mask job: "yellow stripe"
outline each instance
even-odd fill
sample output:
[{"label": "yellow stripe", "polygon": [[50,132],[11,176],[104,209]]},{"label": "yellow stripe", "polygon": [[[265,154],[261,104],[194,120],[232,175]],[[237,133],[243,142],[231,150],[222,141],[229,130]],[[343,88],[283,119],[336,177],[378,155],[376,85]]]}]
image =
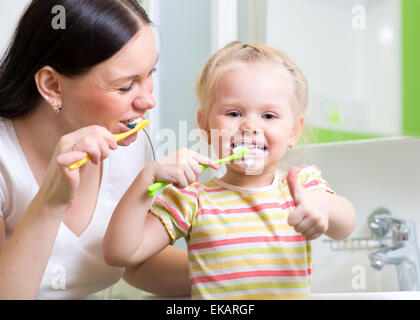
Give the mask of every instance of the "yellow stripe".
[{"label": "yellow stripe", "polygon": [[165,197],[169,199],[175,204],[175,208],[173,208],[182,213],[185,218],[186,216],[187,222],[188,220],[191,225],[191,217],[186,207],[188,206],[191,212],[194,214],[196,210],[196,205],[194,200],[193,200],[188,196],[179,192],[174,191],[174,190],[169,188],[165,188],[162,193]]},{"label": "yellow stripe", "polygon": [[301,289],[310,288],[310,280],[308,279],[307,281],[297,282],[268,282],[246,283],[240,283],[232,285],[228,285],[215,287],[209,287],[197,288],[191,291],[191,295],[196,296],[194,295],[201,294],[214,294],[230,292],[249,290],[259,290],[276,289],[280,290]]},{"label": "yellow stripe", "polygon": [[194,263],[198,261],[207,261],[213,259],[219,259],[227,257],[242,255],[253,254],[298,254],[305,253],[309,254],[312,250],[311,246],[306,245],[299,247],[293,247],[289,248],[285,247],[263,248],[250,248],[220,251],[205,253],[200,254],[194,253],[190,255],[190,260]]},{"label": "yellow stripe", "polygon": [[307,265],[312,263],[311,257],[306,258],[294,258],[287,259],[289,258],[271,259],[251,259],[236,261],[229,261],[216,263],[212,263],[201,265],[195,265],[190,267],[190,272],[203,271],[212,271],[220,269],[224,269],[236,267],[258,265]]},{"label": "yellow stripe", "polygon": [[284,220],[286,221],[289,215],[289,213],[286,214],[282,213],[277,212],[273,213],[259,216],[245,217],[240,216],[238,217],[231,217],[225,216],[222,218],[211,218],[199,220],[195,225],[195,227],[206,226],[208,225],[219,224],[235,223],[242,222],[250,222],[271,221],[274,219],[280,220]]},{"label": "yellow stripe", "polygon": [[[279,225],[253,226],[248,226],[231,228],[223,229],[217,229],[201,231],[194,231],[190,233],[191,240],[203,237],[208,237],[217,235],[242,233],[247,232],[268,232],[273,233],[276,231],[289,231],[295,229],[287,224],[281,224]],[[220,224],[223,225],[223,223]]]},{"label": "yellow stripe", "polygon": [[310,293],[286,293],[284,294],[255,294],[243,295],[233,296],[221,298],[215,298],[213,299],[234,300],[270,300],[291,299],[304,299],[309,297]]},{"label": "yellow stripe", "polygon": [[200,184],[206,188],[208,189],[212,189],[213,187],[213,189],[220,188],[220,187],[217,183],[213,182],[212,181],[212,180],[209,181],[201,183]]},{"label": "yellow stripe", "polygon": [[[221,198],[225,198],[225,194],[208,196],[207,199],[200,199],[200,203],[209,205],[210,204],[215,204],[220,207],[233,205],[238,204],[243,204],[248,206],[255,200],[262,199],[267,200],[267,198],[275,198],[280,200],[284,199],[290,195],[289,191],[285,190],[279,194],[276,192],[266,192],[245,196],[241,198],[233,200],[223,201],[210,201],[213,200],[217,200]],[[238,198],[237,194],[235,197]]]}]

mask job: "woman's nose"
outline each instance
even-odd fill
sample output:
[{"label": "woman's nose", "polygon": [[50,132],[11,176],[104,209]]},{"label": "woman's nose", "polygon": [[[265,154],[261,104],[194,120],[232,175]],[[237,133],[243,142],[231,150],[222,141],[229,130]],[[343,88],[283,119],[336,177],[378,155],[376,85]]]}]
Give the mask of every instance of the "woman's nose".
[{"label": "woman's nose", "polygon": [[152,94],[152,90],[145,89],[136,98],[133,102],[133,107],[137,109],[151,109],[155,106],[156,102]]}]

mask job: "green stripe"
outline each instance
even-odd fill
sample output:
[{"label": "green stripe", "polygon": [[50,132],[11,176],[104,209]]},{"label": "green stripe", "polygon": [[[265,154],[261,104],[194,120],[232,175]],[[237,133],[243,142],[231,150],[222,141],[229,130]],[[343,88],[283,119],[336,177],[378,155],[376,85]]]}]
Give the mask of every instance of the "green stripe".
[{"label": "green stripe", "polygon": [[306,246],[302,247],[288,248],[283,247],[269,248],[251,248],[231,250],[199,254],[195,253],[191,254],[190,258],[192,262],[209,260],[241,255],[260,254],[294,254],[310,252],[312,251],[311,246]]},{"label": "green stripe", "polygon": [[[194,290],[193,289],[191,293],[193,296],[201,294],[214,294],[226,292],[243,291],[254,289],[293,289],[310,288],[310,280],[307,281],[299,282],[271,282],[249,283],[245,283],[234,285],[217,287],[213,288],[202,288]],[[292,293],[290,292],[283,292],[286,293]]]},{"label": "green stripe", "polygon": [[401,0],[402,42],[402,82],[403,126],[403,134],[411,136],[420,136],[420,107],[419,103],[420,81],[419,82],[420,66],[419,60],[420,54],[420,43],[419,39],[420,21],[420,0]]}]

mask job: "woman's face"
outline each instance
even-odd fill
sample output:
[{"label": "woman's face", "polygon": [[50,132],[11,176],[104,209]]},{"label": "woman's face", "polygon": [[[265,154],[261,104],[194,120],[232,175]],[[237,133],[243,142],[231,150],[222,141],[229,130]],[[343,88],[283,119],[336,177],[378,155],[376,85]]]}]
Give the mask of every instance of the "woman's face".
[{"label": "woman's face", "polygon": [[[91,125],[100,125],[105,127],[114,134],[130,130],[125,124],[130,120],[143,117],[147,110],[155,107],[155,101],[152,95],[153,89],[153,80],[152,76],[158,59],[158,55],[152,30],[149,25],[143,25],[140,31],[117,53],[109,59],[95,66],[85,75],[73,78],[62,77],[62,85],[63,117],[70,128],[75,129]],[[130,145],[138,135],[134,134],[119,142],[120,145]]]}]

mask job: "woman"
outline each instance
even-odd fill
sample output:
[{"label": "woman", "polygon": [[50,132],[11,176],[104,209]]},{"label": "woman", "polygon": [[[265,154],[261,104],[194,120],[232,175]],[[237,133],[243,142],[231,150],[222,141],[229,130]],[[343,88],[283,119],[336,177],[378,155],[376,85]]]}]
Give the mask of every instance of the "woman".
[{"label": "woman", "polygon": [[[0,76],[0,299],[75,299],[84,298],[117,282],[123,276],[131,285],[162,295],[186,295],[190,290],[188,276],[186,251],[170,247],[141,265],[127,270],[106,265],[101,252],[101,242],[110,217],[118,201],[139,171],[154,158],[143,132],[132,135],[117,144],[128,148],[118,148],[112,134],[127,131],[127,120],[145,116],[146,111],[154,107],[152,75],[158,56],[149,18],[135,0],[33,0],[21,18],[13,39],[1,63]],[[65,8],[65,29],[55,29],[52,24],[52,8],[58,4]],[[68,165],[85,157],[88,153],[92,160],[82,167],[72,171],[67,169]]]}]

